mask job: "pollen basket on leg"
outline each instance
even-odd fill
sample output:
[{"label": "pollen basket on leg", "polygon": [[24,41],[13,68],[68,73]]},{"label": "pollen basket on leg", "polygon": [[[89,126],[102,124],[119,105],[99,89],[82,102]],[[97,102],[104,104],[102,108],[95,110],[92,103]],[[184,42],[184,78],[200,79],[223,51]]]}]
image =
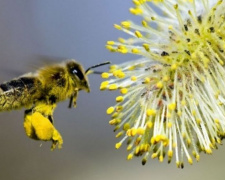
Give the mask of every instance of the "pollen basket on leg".
[{"label": "pollen basket on leg", "polygon": [[[161,163],[166,158],[170,163],[174,155],[177,167],[183,168],[184,164],[184,156],[191,165],[194,157],[199,162],[201,150],[210,155],[220,142],[225,135],[225,108],[224,110],[225,96],[224,90],[225,86],[224,51],[225,46],[224,41],[225,37],[224,28],[225,17],[223,11],[225,7],[225,2],[220,0],[204,1],[199,0],[191,1],[179,1],[175,0],[167,1],[149,1],[134,0],[134,8],[129,9],[132,14],[143,17],[143,21],[139,24],[129,21],[122,21],[120,25],[114,25],[115,28],[129,34],[132,38],[126,39],[119,38],[118,41],[108,41],[106,47],[112,52],[118,52],[123,54],[130,53],[136,54],[142,56],[140,59],[111,66],[108,72],[103,73],[102,76],[105,80],[100,87],[101,90],[119,91],[120,95],[114,99],[116,103],[107,109],[107,114],[111,116],[110,124],[115,126],[114,131],[118,131],[116,137],[122,139],[114,146],[118,149],[127,141],[127,149],[129,152],[127,159],[129,160],[136,156],[143,156],[142,164],[145,164],[149,158],[157,158]],[[161,12],[153,10],[151,3],[155,4]]]}]

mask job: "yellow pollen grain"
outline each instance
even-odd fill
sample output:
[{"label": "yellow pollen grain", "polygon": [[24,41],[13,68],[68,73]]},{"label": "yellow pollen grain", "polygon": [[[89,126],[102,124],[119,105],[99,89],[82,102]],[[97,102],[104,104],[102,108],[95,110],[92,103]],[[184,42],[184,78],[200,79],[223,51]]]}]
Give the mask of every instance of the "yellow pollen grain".
[{"label": "yellow pollen grain", "polygon": [[118,88],[116,84],[112,84],[109,86],[109,90],[117,90]]},{"label": "yellow pollen grain", "polygon": [[115,144],[115,148],[118,149],[121,147],[122,143],[120,142]]},{"label": "yellow pollen grain", "polygon": [[135,76],[131,76],[131,81],[136,81],[137,79],[137,77]]},{"label": "yellow pollen grain", "polygon": [[107,114],[109,115],[113,113],[115,109],[115,108],[111,106],[112,107],[109,107],[106,111]]},{"label": "yellow pollen grain", "polygon": [[146,115],[148,116],[152,116],[156,115],[156,110],[154,109],[147,109]]},{"label": "yellow pollen grain", "polygon": [[127,88],[122,88],[120,91],[121,94],[127,94],[128,90]]},{"label": "yellow pollen grain", "polygon": [[101,75],[102,78],[105,79],[109,78],[109,73],[105,72],[104,71]]},{"label": "yellow pollen grain", "polygon": [[139,38],[142,38],[143,36],[140,31],[135,31],[135,35]]},{"label": "yellow pollen grain", "polygon": [[163,84],[160,80],[156,85],[157,88],[161,89],[163,86]]}]

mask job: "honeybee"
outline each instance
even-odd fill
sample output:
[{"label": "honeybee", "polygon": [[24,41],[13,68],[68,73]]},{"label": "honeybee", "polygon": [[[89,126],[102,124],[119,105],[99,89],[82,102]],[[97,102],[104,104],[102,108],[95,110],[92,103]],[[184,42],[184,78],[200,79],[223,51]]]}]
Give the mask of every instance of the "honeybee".
[{"label": "honeybee", "polygon": [[87,75],[92,68],[98,67],[110,63],[107,62],[96,65],[89,68],[85,71],[81,64],[76,61],[72,59],[59,64],[55,64],[44,67],[38,70],[37,72],[25,74],[17,78],[7,82],[0,84],[0,111],[6,111],[19,109],[23,107],[27,108],[26,109],[24,115],[24,127],[26,135],[31,138],[37,140],[48,141],[52,141],[51,150],[62,147],[63,140],[58,130],[54,127],[53,114],[58,102],[70,99],[69,108],[76,107],[76,103],[79,91],[83,90],[90,93],[90,88]]}]

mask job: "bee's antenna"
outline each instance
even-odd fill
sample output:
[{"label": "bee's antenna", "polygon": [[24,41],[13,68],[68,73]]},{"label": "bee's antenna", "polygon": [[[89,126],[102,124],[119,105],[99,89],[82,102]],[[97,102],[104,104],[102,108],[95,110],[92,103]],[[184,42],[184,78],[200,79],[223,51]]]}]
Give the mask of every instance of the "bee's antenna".
[{"label": "bee's antenna", "polygon": [[[102,63],[89,67],[85,72],[86,75],[91,69],[101,66],[106,65],[112,63],[108,61],[103,63]],[[101,74],[101,72],[94,71],[93,73],[97,74]]]}]

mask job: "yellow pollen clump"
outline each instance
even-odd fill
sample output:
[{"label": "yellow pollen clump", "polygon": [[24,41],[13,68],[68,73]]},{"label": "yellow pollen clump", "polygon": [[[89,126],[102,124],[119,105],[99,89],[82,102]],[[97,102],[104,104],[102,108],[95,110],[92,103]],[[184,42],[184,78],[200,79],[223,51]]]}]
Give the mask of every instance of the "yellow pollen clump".
[{"label": "yellow pollen clump", "polygon": [[121,94],[127,94],[128,90],[127,88],[122,88],[120,91]]},{"label": "yellow pollen clump", "polygon": [[115,148],[118,149],[121,147],[122,143],[120,142],[115,144]]},{"label": "yellow pollen clump", "polygon": [[113,107],[109,107],[106,112],[108,115],[112,114],[114,112],[115,108]]},{"label": "yellow pollen clump", "polygon": [[109,73],[105,72],[101,74],[101,77],[105,79],[109,78]]},{"label": "yellow pollen clump", "polygon": [[156,110],[152,109],[147,109],[147,113],[146,111],[147,116],[154,116],[156,114]]},{"label": "yellow pollen clump", "polygon": [[118,88],[116,84],[111,84],[108,89],[111,90],[117,90]]},{"label": "yellow pollen clump", "polygon": [[135,35],[139,38],[142,38],[143,36],[140,31],[135,31]]}]

